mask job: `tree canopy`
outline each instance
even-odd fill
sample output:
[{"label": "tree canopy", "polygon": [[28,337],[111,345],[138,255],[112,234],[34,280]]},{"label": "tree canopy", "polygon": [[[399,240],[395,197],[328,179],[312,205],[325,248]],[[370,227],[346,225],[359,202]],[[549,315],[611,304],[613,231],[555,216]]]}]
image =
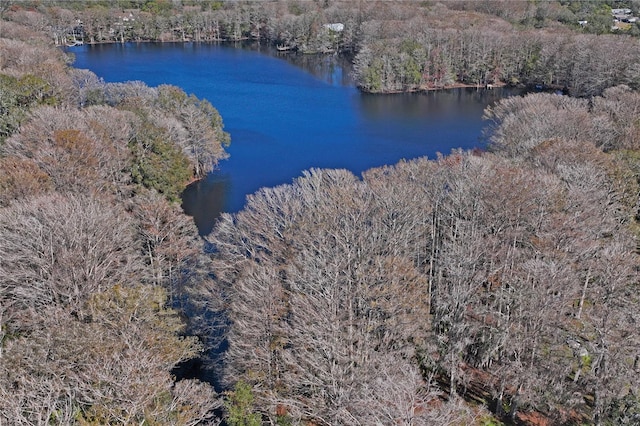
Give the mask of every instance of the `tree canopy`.
[{"label": "tree canopy", "polygon": [[[19,424],[282,424],[637,424],[639,408],[638,265],[640,148],[637,39],[572,25],[574,18],[606,16],[605,2],[377,2],[184,2],[65,2],[1,3],[0,46],[0,422]],[[52,44],[81,34],[67,29],[79,19],[89,41],[265,38],[285,48],[311,52],[352,51],[361,89],[382,92],[444,87],[456,83],[510,82],[565,89],[564,94],[536,93],[504,99],[486,110],[488,149],[403,161],[356,175],[346,170],[309,170],[290,184],[258,190],[238,214],[223,214],[205,242],[176,203],[185,184],[208,173],[225,155],[229,139],[217,110],[209,103],[170,85],[151,88],[140,82],[106,84],[89,71],[70,69],[68,58]],[[179,373],[181,365],[210,355],[221,389]],[[341,33],[326,25],[344,22]]]}]

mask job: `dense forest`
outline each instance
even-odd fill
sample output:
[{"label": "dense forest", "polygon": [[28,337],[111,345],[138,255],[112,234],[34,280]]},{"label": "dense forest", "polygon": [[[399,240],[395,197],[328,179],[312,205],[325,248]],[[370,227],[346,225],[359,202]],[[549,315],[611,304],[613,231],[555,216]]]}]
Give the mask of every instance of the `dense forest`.
[{"label": "dense forest", "polygon": [[49,34],[3,17],[0,33],[0,423],[13,425],[72,424],[169,424],[192,425],[211,418],[222,400],[209,384],[187,379],[176,382],[172,371],[177,364],[201,355],[202,341],[187,334],[181,306],[193,282],[203,283],[208,277],[197,268],[203,256],[196,227],[176,203],[188,181],[203,176],[225,157],[224,147],[229,141],[218,112],[208,103],[171,86],[151,88],[139,83],[105,84],[90,72],[70,68],[63,52],[54,47]]},{"label": "dense forest", "polygon": [[[566,424],[631,425],[640,423],[640,308],[638,243],[640,211],[640,110],[638,42],[633,25],[623,34],[610,34],[611,6],[637,8],[636,3],[483,1],[417,2],[275,1],[263,2],[113,1],[2,1],[0,29],[0,424],[250,425],[431,425]],[[230,140],[218,111],[208,102],[167,84],[153,89],[139,82],[105,83],[90,71],[71,68],[72,59],[55,45],[82,42],[116,42],[126,40],[257,40],[305,52],[351,52],[363,91],[390,91],[490,83],[535,84],[565,89],[565,95],[543,92],[507,98],[486,110],[488,149],[406,161],[356,175],[346,170],[309,170],[290,184],[257,191],[238,214],[223,214],[211,234],[202,238],[178,204],[183,187],[217,167]],[[185,364],[207,359],[217,378],[213,384],[185,375]],[[367,87],[377,74],[375,61],[381,61],[384,85]],[[406,80],[411,62],[419,82]],[[574,19],[604,24],[582,27]]]}]

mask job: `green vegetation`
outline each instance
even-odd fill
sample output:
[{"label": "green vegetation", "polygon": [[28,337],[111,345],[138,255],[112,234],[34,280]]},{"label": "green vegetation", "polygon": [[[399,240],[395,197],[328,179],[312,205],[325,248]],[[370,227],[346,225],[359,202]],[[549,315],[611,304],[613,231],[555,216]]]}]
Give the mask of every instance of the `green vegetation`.
[{"label": "green vegetation", "polygon": [[173,8],[173,6],[170,0],[145,0],[142,4],[140,8],[142,11],[151,13],[155,15],[162,15],[167,14],[171,12]]},{"label": "green vegetation", "polygon": [[143,185],[147,188],[156,190],[173,202],[178,202],[185,185],[192,175],[192,169],[188,159],[179,148],[171,143],[167,134],[147,122],[141,127],[139,136],[130,143],[134,158],[131,170],[133,181]]},{"label": "green vegetation", "polygon": [[230,426],[259,426],[262,424],[261,417],[259,414],[253,412],[254,402],[253,394],[250,385],[240,380],[235,386],[234,391],[230,392],[229,393],[225,402],[225,405],[228,411],[227,421]]},{"label": "green vegetation", "polygon": [[25,118],[30,108],[39,105],[52,105],[58,102],[52,90],[51,85],[42,78],[29,74],[18,78],[0,73],[0,146],[5,139],[18,129]]}]

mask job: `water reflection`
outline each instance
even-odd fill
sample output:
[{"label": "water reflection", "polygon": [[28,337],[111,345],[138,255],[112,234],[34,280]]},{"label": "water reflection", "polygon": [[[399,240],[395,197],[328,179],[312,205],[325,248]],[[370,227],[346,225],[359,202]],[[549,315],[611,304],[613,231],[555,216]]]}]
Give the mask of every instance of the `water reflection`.
[{"label": "water reflection", "polygon": [[310,55],[278,52],[276,56],[283,59],[307,72],[317,78],[333,86],[353,86],[355,83],[352,76],[352,58],[344,55]]},{"label": "water reflection", "polygon": [[280,51],[269,45],[262,44],[255,42],[248,42],[236,46],[246,50],[256,51],[285,61],[303,70],[307,73],[333,86],[354,86],[355,82],[352,75],[353,67],[353,55],[326,55],[304,54],[291,51]]},{"label": "water reflection", "polygon": [[501,88],[490,90],[471,88],[454,89],[416,93],[406,93],[381,95],[375,94],[363,94],[360,99],[360,109],[366,117],[373,120],[395,118],[400,117],[408,120],[423,117],[435,118],[442,117],[459,119],[466,116],[471,116],[477,119],[487,106],[502,98],[519,93],[517,89]]},{"label": "water reflection", "polygon": [[216,221],[224,209],[225,203],[230,186],[228,179],[213,174],[206,178],[192,183],[186,187],[182,194],[182,208],[187,215],[192,216],[201,236],[207,235],[211,232]]}]

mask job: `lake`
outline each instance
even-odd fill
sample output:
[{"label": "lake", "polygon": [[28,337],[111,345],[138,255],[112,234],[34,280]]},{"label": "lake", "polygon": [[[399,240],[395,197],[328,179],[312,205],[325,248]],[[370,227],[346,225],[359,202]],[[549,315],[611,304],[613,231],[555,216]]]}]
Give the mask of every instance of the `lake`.
[{"label": "lake", "polygon": [[183,194],[183,208],[195,221],[202,236],[209,233],[220,211],[236,212],[242,209],[246,196],[263,187],[289,183],[308,168],[345,168],[356,174],[373,167],[394,164],[400,160],[426,156],[433,159],[438,152],[448,154],[452,149],[482,147],[483,110],[491,103],[515,92],[500,88],[492,90],[460,89],[414,94],[374,95],[359,93],[350,77],[351,67],[349,59],[338,56],[315,56],[280,53],[266,46],[236,46],[228,44],[171,43],[129,43],[125,44],[85,45],[67,49],[76,56],[74,67],[89,69],[108,82],[139,80],[151,86],[170,84],[178,86],[188,93],[208,100],[218,109],[231,136],[230,158],[221,162],[220,167],[205,180],[190,185]]}]

